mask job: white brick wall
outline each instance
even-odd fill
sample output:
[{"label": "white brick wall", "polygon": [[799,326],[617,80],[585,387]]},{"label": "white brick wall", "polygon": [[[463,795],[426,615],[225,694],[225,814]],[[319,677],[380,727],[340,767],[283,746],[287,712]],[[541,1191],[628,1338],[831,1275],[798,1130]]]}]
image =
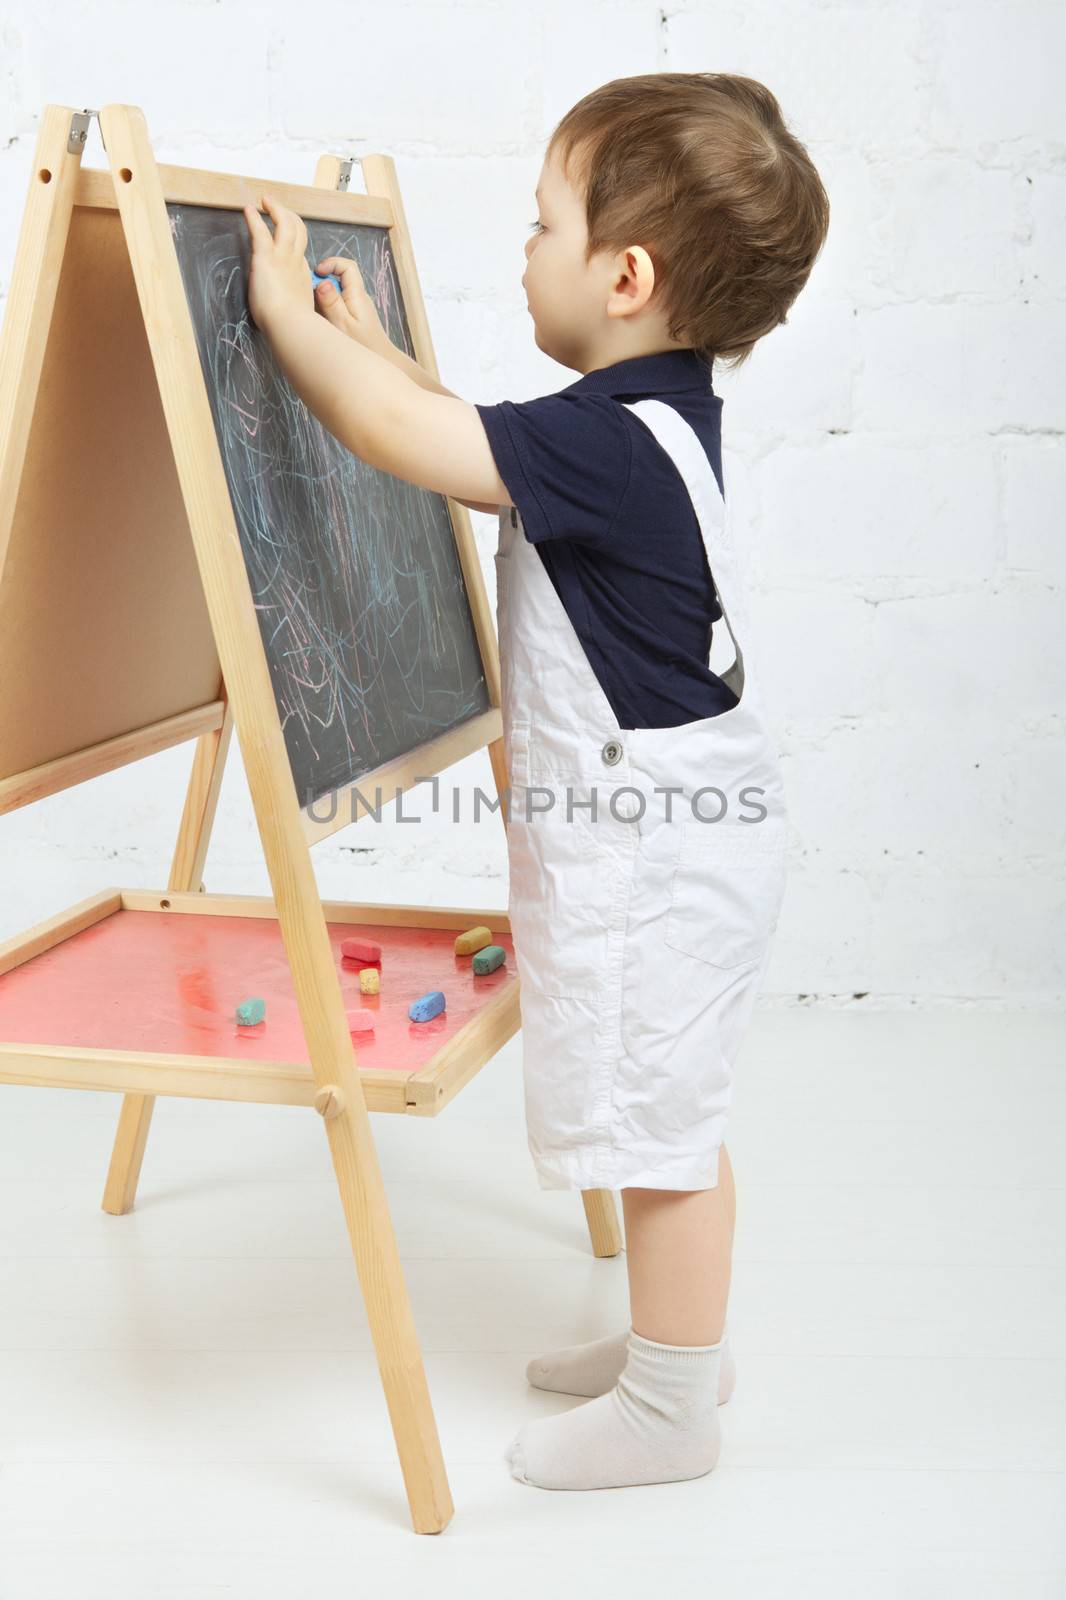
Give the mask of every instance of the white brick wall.
[{"label": "white brick wall", "polygon": [[[1066,934],[1063,885],[1064,548],[1066,129],[1058,65],[1066,48],[1066,5],[981,0],[654,4],[646,0],[348,2],[323,14],[285,0],[62,4],[7,0],[0,14],[0,294],[6,293],[39,112],[46,102],[140,104],[161,159],[306,182],[320,150],[396,157],[444,381],[473,401],[531,397],[573,380],[535,348],[518,279],[544,140],[558,116],[587,89],[613,76],[659,69],[737,71],[766,81],[820,168],[833,206],[830,238],[801,301],[736,379],[723,375],[726,480],[739,537],[747,544],[757,645],[783,751],[794,822],[792,869],[766,1000],[842,1003],[1062,1004]],[[0,820],[4,873],[0,938],[104,885],[164,882],[192,748],[169,752]],[[499,821],[454,827],[446,811],[422,827],[351,827],[313,854],[324,894],[504,906],[506,861]],[[210,889],[269,889],[236,747],[208,864]],[[443,776],[442,795],[459,785],[468,815],[474,783],[492,787],[481,757]],[[474,517],[488,584],[495,522]],[[95,130],[86,161],[103,161]]]}]

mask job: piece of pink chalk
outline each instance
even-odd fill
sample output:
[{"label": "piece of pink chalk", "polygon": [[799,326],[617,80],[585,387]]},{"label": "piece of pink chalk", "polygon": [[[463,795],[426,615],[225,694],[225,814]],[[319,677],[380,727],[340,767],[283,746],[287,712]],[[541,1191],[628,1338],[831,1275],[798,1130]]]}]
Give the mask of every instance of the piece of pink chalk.
[{"label": "piece of pink chalk", "polygon": [[362,1008],[354,1008],[346,1012],[349,1032],[363,1032],[372,1031],[375,1026],[375,1013],[368,1009]]},{"label": "piece of pink chalk", "polygon": [[381,949],[380,945],[371,940],[354,937],[342,939],[341,946],[342,956],[347,959],[365,962],[379,962],[381,958]]}]

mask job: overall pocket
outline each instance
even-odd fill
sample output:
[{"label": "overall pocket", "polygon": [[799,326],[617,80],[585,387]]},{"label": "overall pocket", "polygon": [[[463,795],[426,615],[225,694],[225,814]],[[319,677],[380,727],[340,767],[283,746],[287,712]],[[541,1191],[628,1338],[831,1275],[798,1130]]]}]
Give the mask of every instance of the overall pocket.
[{"label": "overall pocket", "polygon": [[663,936],[665,944],[714,967],[727,970],[757,964],[763,957],[777,923],[785,886],[788,826],[783,818],[767,818],[757,823],[706,823],[695,819],[683,823]]},{"label": "overall pocket", "polygon": [[[510,876],[509,912],[524,981],[544,993],[560,999],[592,1000],[602,993],[608,980],[608,936],[613,919],[624,913],[623,887],[624,863],[605,857],[597,839],[597,827],[576,804],[589,795],[583,786],[543,782],[534,763],[534,777],[528,789],[515,789],[508,833]],[[567,794],[575,803],[571,816],[567,817]],[[528,793],[531,809],[527,815],[521,811]]]},{"label": "overall pocket", "polygon": [[[528,985],[557,999],[593,1001],[604,993],[609,982],[608,949],[611,931],[624,925],[632,857],[637,842],[635,825],[609,815],[610,782],[604,784],[603,774],[612,770],[601,761],[601,770],[593,779],[580,772],[573,746],[579,735],[565,726],[541,724],[535,716],[523,730],[524,784],[514,781],[508,839],[511,890],[508,902],[516,950]],[[585,745],[601,751],[603,740],[583,736]]]},{"label": "overall pocket", "polygon": [[528,719],[512,719],[509,729],[505,727],[504,746],[510,784],[516,788],[524,788],[530,784],[530,724]]}]

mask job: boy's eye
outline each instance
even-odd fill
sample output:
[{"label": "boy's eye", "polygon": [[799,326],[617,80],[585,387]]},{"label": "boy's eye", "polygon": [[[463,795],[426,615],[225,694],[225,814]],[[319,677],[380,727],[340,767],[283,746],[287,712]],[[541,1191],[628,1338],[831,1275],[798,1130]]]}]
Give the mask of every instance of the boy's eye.
[{"label": "boy's eye", "polygon": [[534,219],[529,225],[531,229],[535,230],[544,231],[543,225],[538,219]]}]

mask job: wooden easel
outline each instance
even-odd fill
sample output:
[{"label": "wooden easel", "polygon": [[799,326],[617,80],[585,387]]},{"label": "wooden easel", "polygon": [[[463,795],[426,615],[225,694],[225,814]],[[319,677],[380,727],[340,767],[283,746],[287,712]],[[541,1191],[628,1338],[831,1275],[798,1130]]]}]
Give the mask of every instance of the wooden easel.
[{"label": "wooden easel", "polygon": [[[518,983],[512,968],[417,1071],[360,1068],[347,1023],[330,926],[359,924],[401,937],[405,930],[439,930],[442,943],[476,922],[507,931],[508,918],[495,910],[321,902],[309,847],[351,819],[319,824],[298,803],[165,208],[167,200],[238,209],[262,194],[262,180],[156,164],[140,109],[114,104],[98,113],[109,169],[81,167],[90,113],[53,105],[43,115],[0,345],[0,689],[14,711],[0,727],[0,814],[191,738],[196,748],[169,878],[164,891],[106,889],[0,946],[0,1034],[6,981],[35,982],[50,962],[77,963],[81,934],[101,947],[125,917],[147,913],[208,935],[213,918],[264,918],[283,945],[307,1061],[102,1047],[63,1037],[0,1043],[0,1082],[120,1091],[124,1098],[103,1198],[103,1209],[118,1216],[132,1208],[157,1094],[314,1106],[323,1118],[416,1532],[440,1532],[454,1510],[367,1109],[436,1116],[519,1027]],[[360,159],[367,195],[345,193],[351,162],[325,154],[310,187],[269,181],[270,192],[303,216],[388,228],[418,361],[435,375],[436,367],[393,163],[383,154]],[[365,777],[366,786],[403,790],[486,744],[499,793],[506,789],[496,639],[467,512],[448,502],[492,700],[491,710]],[[273,896],[208,895],[202,881],[226,754],[236,727]],[[611,1191],[587,1191],[583,1198],[594,1254],[616,1255],[622,1243]],[[108,449],[82,435],[95,392],[118,385],[124,435]],[[106,695],[53,666],[81,626],[81,650],[107,653]],[[58,573],[84,604],[99,583],[101,637],[63,608]],[[105,284],[109,315],[87,318],[74,290],[90,294]]]}]

